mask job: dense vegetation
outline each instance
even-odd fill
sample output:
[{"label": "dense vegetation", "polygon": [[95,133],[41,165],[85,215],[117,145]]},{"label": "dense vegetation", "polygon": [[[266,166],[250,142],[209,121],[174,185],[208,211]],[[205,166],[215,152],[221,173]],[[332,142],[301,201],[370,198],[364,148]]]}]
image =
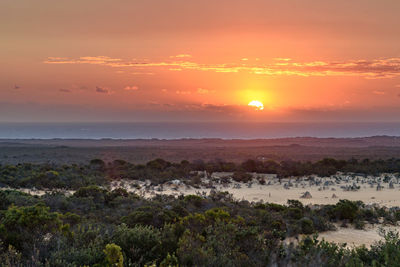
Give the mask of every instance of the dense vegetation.
[{"label": "dense vegetation", "polygon": [[270,159],[279,162],[286,160],[303,161],[317,161],[327,157],[347,160],[353,158],[368,158],[372,160],[381,159],[387,159],[400,156],[400,138],[387,136],[376,136],[365,138],[297,138],[248,140],[194,139],[162,140],[157,139],[129,140],[103,139],[99,140],[69,139],[50,139],[0,140],[0,159],[2,163],[12,164],[25,163],[45,163],[49,162],[59,164],[86,163],[95,158],[100,158],[108,162],[119,159],[142,164],[156,158],[162,158],[172,162],[179,162],[183,160],[193,161],[201,159],[207,162],[212,160],[219,159],[239,163],[249,159]]},{"label": "dense vegetation", "polygon": [[[179,178],[188,184],[195,184],[202,175],[218,171],[233,172],[232,178],[237,181],[245,182],[252,178],[248,172],[275,173],[280,177],[316,174],[321,176],[334,174],[339,171],[353,173],[374,174],[400,171],[400,160],[343,160],[326,159],[316,162],[281,162],[248,160],[240,164],[221,161],[205,162],[200,161],[173,163],[160,159],[153,160],[145,164],[134,164],[120,160],[107,163],[100,159],[94,159],[88,164],[57,165],[53,164],[34,164],[0,165],[0,186],[59,189],[63,188],[74,189],[74,194],[68,195],[54,190],[42,196],[35,196],[14,190],[0,190],[0,263],[5,266],[224,266],[397,266],[400,259],[400,237],[391,232],[385,234],[385,240],[369,248],[362,247],[350,249],[342,245],[318,240],[316,234],[340,227],[364,228],[365,224],[386,224],[395,225],[400,219],[400,208],[385,208],[341,199],[336,205],[306,206],[296,200],[289,200],[286,205],[259,202],[253,203],[235,200],[229,193],[211,191],[209,196],[190,195],[176,197],[156,194],[151,200],[143,198],[122,188],[111,190],[106,189],[110,181],[122,178],[136,180],[150,180],[153,185]],[[294,244],[288,242],[286,238],[306,235]]]},{"label": "dense vegetation", "polygon": [[[376,223],[380,220],[393,225],[400,219],[400,211],[394,208],[390,209],[366,206],[360,202],[341,200],[335,205],[312,207],[305,207],[297,200],[289,200],[287,205],[282,205],[234,200],[229,194],[212,192],[207,198],[191,195],[176,198],[169,196],[157,196],[152,199],[144,199],[121,188],[109,191],[95,186],[79,188],[71,197],[60,193],[52,193],[38,197],[12,190],[0,191],[0,262],[5,266],[192,266],[262,266],[278,264],[279,266],[393,266],[400,258],[400,239],[395,233],[388,233],[384,242],[378,243],[371,248],[346,249],[344,245],[340,245],[317,240],[313,234],[334,228],[334,222],[350,227],[362,227],[364,222]],[[282,241],[287,237],[296,236],[300,234],[310,235],[295,245]]]},{"label": "dense vegetation", "polygon": [[246,172],[269,173],[276,174],[280,177],[309,175],[313,174],[321,176],[333,175],[338,172],[369,174],[375,175],[381,173],[400,173],[400,159],[374,160],[365,159],[360,161],[355,159],[346,161],[327,158],[320,161],[314,162],[286,161],[281,162],[248,160],[240,164],[236,164],[232,162],[218,161],[205,162],[198,160],[193,162],[183,161],[179,163],[172,163],[159,158],[143,164],[134,164],[121,160],[117,160],[107,163],[100,159],[91,160],[89,164],[72,164],[68,165],[46,164],[32,164],[26,163],[14,165],[0,165],[0,186],[36,188],[61,188],[76,189],[90,185],[103,185],[112,180],[122,178],[136,180],[150,180],[154,185],[175,179],[190,180],[196,179],[197,171],[205,171],[209,174],[213,172],[234,172],[234,179],[238,181],[245,181],[250,178],[245,174]]}]

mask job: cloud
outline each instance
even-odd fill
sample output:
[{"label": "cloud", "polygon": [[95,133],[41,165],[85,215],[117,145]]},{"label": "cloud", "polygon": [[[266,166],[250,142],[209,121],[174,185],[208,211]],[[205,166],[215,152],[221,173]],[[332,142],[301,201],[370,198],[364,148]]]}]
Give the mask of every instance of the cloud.
[{"label": "cloud", "polygon": [[160,106],[160,103],[156,101],[150,101],[147,103],[151,106]]},{"label": "cloud", "polygon": [[221,112],[226,113],[239,112],[249,108],[247,106],[239,105],[222,105],[206,104],[202,104],[201,107],[203,110],[210,111]]},{"label": "cloud", "polygon": [[192,58],[192,55],[188,54],[177,54],[179,55],[171,56],[169,57],[171,58]]},{"label": "cloud", "polygon": [[73,92],[69,89],[64,89],[63,88],[59,89],[60,92],[65,93],[69,93]]},{"label": "cloud", "polygon": [[16,85],[14,85],[13,89],[17,90],[21,88],[20,86]]},{"label": "cloud", "polygon": [[279,61],[290,61],[293,59],[289,58],[283,58],[277,57],[279,58],[274,58],[274,60]]},{"label": "cloud", "polygon": [[110,92],[110,90],[106,88],[96,86],[96,92],[98,93],[102,93],[109,94]]},{"label": "cloud", "polygon": [[182,91],[178,90],[177,89],[176,94],[183,95],[188,95],[192,93],[189,91]]},{"label": "cloud", "polygon": [[314,76],[356,76],[371,79],[393,78],[400,76],[400,57],[375,59],[371,60],[324,61],[318,61],[298,62],[285,58],[279,58],[268,64],[261,64],[259,61],[254,64],[243,63],[243,60],[239,63],[228,63],[206,64],[186,60],[180,61],[162,61],[158,62],[140,61],[126,61],[119,59],[102,56],[97,57],[81,57],[77,59],[59,58],[49,58],[43,62],[49,64],[91,64],[108,66],[112,67],[149,68],[165,68],[172,71],[188,70],[205,71],[210,71],[224,73],[232,73],[245,72],[258,75],[277,76],[301,76],[305,77]]},{"label": "cloud", "polygon": [[377,90],[373,91],[373,94],[378,95],[385,95],[386,94],[385,91]]},{"label": "cloud", "polygon": [[163,106],[168,108],[173,107],[177,106],[176,105],[172,103],[164,103]]},{"label": "cloud", "polygon": [[74,91],[77,90],[84,91],[88,89],[88,87],[84,85],[74,84],[72,84],[71,87]]},{"label": "cloud", "polygon": [[152,72],[133,72],[129,74],[136,75],[154,75],[154,73]]},{"label": "cloud", "polygon": [[201,88],[198,88],[197,91],[198,94],[204,94],[215,93],[215,92],[214,90],[210,90]]},{"label": "cloud", "polygon": [[44,63],[49,64],[88,64],[103,65],[107,65],[121,61],[121,59],[113,58],[106,56],[83,56],[85,57],[80,57],[77,59],[71,59],[64,57],[48,57],[44,62]]},{"label": "cloud", "polygon": [[197,91],[198,94],[208,94],[209,92],[209,90],[201,88],[198,88]]},{"label": "cloud", "polygon": [[123,89],[125,90],[130,91],[135,91],[139,90],[139,87],[134,85],[135,86],[127,86]]},{"label": "cloud", "polygon": [[[174,103],[143,102],[140,107],[136,105],[113,107],[109,106],[99,107],[92,105],[67,105],[59,103],[48,104],[27,102],[4,102],[0,101],[0,121],[19,121],[23,122],[30,121],[87,121],[109,121],[113,120],[126,121],[151,121],[155,122],[166,121],[187,121],[189,117],[191,121],[232,121],[236,122],[261,121],[289,122],[298,121],[311,122],[322,121],[331,122],[346,121],[351,122],[390,121],[397,122],[400,115],[400,107],[394,107],[380,106],[363,108],[345,107],[315,108],[288,108],[284,110],[274,110],[266,109],[261,112],[255,111],[249,107],[244,105],[219,105],[203,103],[184,103],[172,102]],[[332,128],[332,134],[336,131]],[[278,127],[284,127],[282,124]]]}]

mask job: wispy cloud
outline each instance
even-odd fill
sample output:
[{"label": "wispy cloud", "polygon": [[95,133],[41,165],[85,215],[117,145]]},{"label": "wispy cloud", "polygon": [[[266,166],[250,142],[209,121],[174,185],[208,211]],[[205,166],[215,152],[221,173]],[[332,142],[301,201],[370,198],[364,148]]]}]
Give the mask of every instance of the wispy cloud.
[{"label": "wispy cloud", "polygon": [[188,54],[177,54],[179,55],[170,56],[170,58],[192,58],[192,55]]},{"label": "wispy cloud", "polygon": [[113,63],[120,62],[121,60],[122,59],[113,58],[106,56],[83,56],[85,57],[80,57],[77,59],[72,59],[64,57],[48,57],[44,62],[44,63],[53,64],[88,64],[105,65],[109,65]]},{"label": "wispy cloud", "polygon": [[110,92],[111,91],[107,88],[104,88],[102,87],[96,86],[96,90],[94,90],[98,93],[100,93],[109,94]]},{"label": "wispy cloud", "polygon": [[198,88],[197,91],[198,94],[207,94],[216,92],[214,90],[210,90],[201,88]]},{"label": "wispy cloud", "polygon": [[154,75],[154,73],[152,72],[133,72],[130,74],[135,75]]},{"label": "wispy cloud", "polygon": [[59,89],[60,92],[65,93],[69,93],[73,92],[69,89],[66,89],[63,88]]},{"label": "wispy cloud", "polygon": [[124,89],[124,90],[129,91],[135,91],[139,90],[139,87],[134,85],[132,86],[126,86]]},{"label": "wispy cloud", "polygon": [[375,90],[374,89],[373,94],[378,95],[384,95],[387,93],[385,91],[379,90]]},{"label": "wispy cloud", "polygon": [[177,89],[176,94],[183,95],[188,95],[192,93],[189,91],[184,91],[178,90]]},{"label": "wispy cloud", "polygon": [[279,58],[268,64],[249,64],[242,61],[239,63],[231,63],[205,64],[187,60],[179,61],[170,60],[157,62],[139,61],[128,61],[102,56],[96,57],[82,57],[74,59],[51,57],[43,62],[47,64],[86,64],[103,65],[113,67],[147,68],[164,68],[168,70],[186,70],[209,71],[225,73],[232,73],[245,72],[259,75],[280,76],[278,75],[297,76],[358,76],[371,79],[388,78],[392,78],[400,76],[400,58],[390,58],[370,60],[325,61],[296,62],[292,60],[284,58]]}]

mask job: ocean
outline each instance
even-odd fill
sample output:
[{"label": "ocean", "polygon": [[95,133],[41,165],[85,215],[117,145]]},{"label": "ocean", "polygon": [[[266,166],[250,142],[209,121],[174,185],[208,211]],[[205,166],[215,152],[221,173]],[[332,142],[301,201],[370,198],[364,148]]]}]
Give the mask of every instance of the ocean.
[{"label": "ocean", "polygon": [[77,139],[102,139],[106,138],[117,139],[170,139],[193,138],[249,139],[268,138],[299,137],[362,137],[382,135],[395,136],[400,136],[400,123],[385,123],[381,122],[371,123],[292,123],[228,122],[218,123],[214,122],[210,123],[206,122],[197,123],[179,123],[175,122],[171,123],[164,122],[158,123],[145,123],[142,122],[138,123],[0,123],[0,138],[5,139],[50,139],[54,138]]}]

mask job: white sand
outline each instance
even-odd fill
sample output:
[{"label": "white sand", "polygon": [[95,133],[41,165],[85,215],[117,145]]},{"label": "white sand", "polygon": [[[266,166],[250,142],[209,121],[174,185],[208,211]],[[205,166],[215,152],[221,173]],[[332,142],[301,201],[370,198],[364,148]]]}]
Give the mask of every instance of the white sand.
[{"label": "white sand", "polygon": [[[257,202],[261,200],[265,202],[271,202],[281,204],[286,204],[288,199],[295,199],[300,201],[304,204],[333,204],[337,203],[339,199],[360,200],[367,204],[376,204],[387,207],[400,206],[400,184],[395,183],[393,189],[389,189],[388,183],[380,183],[385,187],[381,190],[377,192],[375,183],[371,189],[370,184],[359,182],[355,184],[361,187],[356,191],[344,191],[340,186],[349,186],[353,185],[353,179],[347,182],[343,182],[325,187],[321,185],[309,185],[308,181],[297,182],[297,187],[294,179],[282,179],[280,184],[278,179],[268,179],[267,184],[270,180],[271,185],[261,185],[254,179],[251,187],[244,183],[233,182],[227,185],[213,183],[216,191],[227,191],[232,194],[234,198]],[[212,190],[203,186],[199,189],[176,182],[179,184],[164,184],[161,191],[160,186],[152,187],[146,187],[146,183],[134,182],[125,180],[121,183],[117,182],[112,184],[112,188],[118,187],[122,184],[129,191],[148,197],[158,194],[178,195],[198,194],[200,193],[207,194]],[[312,198],[306,199],[300,198],[306,191],[310,192]],[[322,184],[326,181],[330,182],[334,181],[334,178],[322,178]],[[291,180],[292,185],[289,190],[284,188],[284,184],[287,184]],[[141,187],[141,189],[137,189],[131,186],[133,182]],[[205,185],[210,180],[203,179]],[[333,194],[338,198],[332,198]]]},{"label": "white sand", "polygon": [[[348,248],[361,246],[362,245],[369,247],[375,243],[384,239],[383,235],[380,233],[382,228],[385,231],[400,231],[400,226],[393,226],[371,225],[367,225],[364,230],[358,230],[349,225],[349,227],[345,228],[337,226],[337,230],[318,233],[318,240],[324,240],[330,242],[334,242],[338,244],[345,244]],[[296,244],[303,236],[297,237],[291,237],[286,239],[285,242],[288,243],[292,242]]]},{"label": "white sand", "polygon": [[[388,183],[380,183],[385,187],[379,191],[376,190],[376,182],[372,187],[367,183],[356,182],[357,177],[352,179],[344,175],[348,180],[335,184],[333,177],[316,178],[322,180],[320,185],[311,184],[304,178],[300,181],[296,182],[294,178],[290,178],[282,179],[281,182],[272,175],[264,174],[266,181],[269,185],[261,185],[258,181],[254,179],[251,186],[247,183],[238,183],[233,181],[225,185],[216,182],[212,182],[215,189],[208,188],[204,185],[209,183],[210,179],[202,179],[203,184],[200,189],[185,185],[182,181],[176,180],[171,183],[167,183],[161,186],[149,186],[151,181],[142,182],[123,179],[111,183],[110,190],[120,187],[124,188],[130,192],[134,192],[145,197],[150,197],[159,194],[175,195],[204,194],[208,194],[212,190],[229,192],[234,198],[254,202],[261,201],[282,204],[286,204],[288,199],[295,199],[300,201],[304,204],[333,204],[337,203],[339,199],[360,200],[367,204],[376,204],[387,207],[400,206],[400,183],[393,177],[394,185],[394,189],[389,189]],[[17,190],[34,195],[42,195],[52,190],[38,190],[21,188]],[[344,191],[340,186],[350,186],[354,183],[361,188],[356,191]],[[311,193],[312,198],[305,199],[300,197],[307,191]],[[229,175],[231,173],[214,173],[213,178]],[[74,194],[74,190],[60,190],[68,195]],[[367,177],[365,181],[377,179],[377,177]],[[324,182],[331,182],[329,186],[323,187]],[[283,187],[290,182],[290,187]],[[0,188],[0,190],[12,189],[10,188]],[[333,193],[337,198],[332,198]]]},{"label": "white sand", "polygon": [[337,231],[330,231],[322,233],[319,233],[319,239],[323,239],[330,242],[341,243],[346,243],[350,247],[364,245],[367,247],[371,246],[375,242],[383,239],[383,237],[380,233],[380,227],[386,231],[390,230],[400,232],[400,226],[389,226],[373,225],[375,226],[368,225],[365,230],[357,230],[351,227],[346,228],[342,228],[338,227]]}]

